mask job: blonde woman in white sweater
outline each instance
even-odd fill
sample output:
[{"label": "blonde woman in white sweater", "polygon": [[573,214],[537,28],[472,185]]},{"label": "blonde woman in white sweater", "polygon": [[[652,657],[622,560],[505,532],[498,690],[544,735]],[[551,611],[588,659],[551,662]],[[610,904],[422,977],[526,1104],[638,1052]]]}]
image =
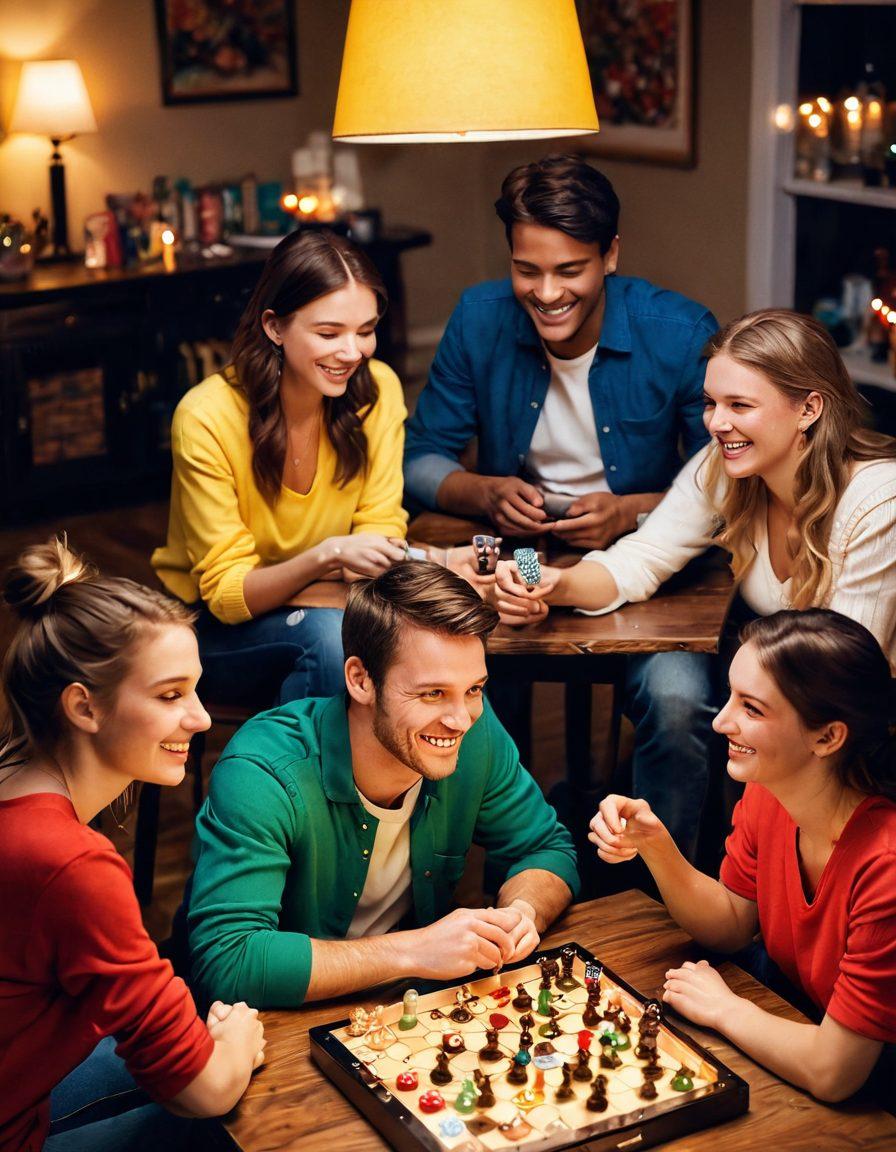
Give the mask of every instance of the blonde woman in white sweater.
[{"label": "blonde woman in white sweater", "polygon": [[542,583],[529,592],[512,562],[498,564],[496,599],[505,623],[525,624],[546,614],[549,605],[566,605],[597,614],[652,596],[661,583],[713,543],[728,550],[739,590],[748,607],[761,616],[786,608],[830,607],[865,625],[873,633],[896,670],[896,440],[864,428],[865,402],[854,387],[829,333],[813,319],[785,310],[763,310],[738,319],[713,336],[706,347],[705,424],[713,440],[687,463],[657,508],[641,528],[604,551],[589,552],[571,569],[544,568]]}]

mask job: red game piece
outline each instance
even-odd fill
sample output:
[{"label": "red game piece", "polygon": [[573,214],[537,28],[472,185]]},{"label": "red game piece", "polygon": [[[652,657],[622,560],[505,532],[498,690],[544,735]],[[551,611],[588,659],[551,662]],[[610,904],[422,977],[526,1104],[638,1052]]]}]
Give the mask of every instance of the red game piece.
[{"label": "red game piece", "polygon": [[493,1028],[500,1030],[506,1027],[509,1023],[509,1018],[499,1013],[492,1013],[489,1018],[490,1023]]},{"label": "red game piece", "polygon": [[396,1078],[396,1086],[399,1091],[411,1091],[417,1089],[419,1081],[417,1071],[407,1071],[399,1074]]},{"label": "red game piece", "polygon": [[426,1113],[434,1113],[445,1107],[445,1101],[441,1094],[436,1090],[428,1090],[422,1094],[419,1098],[418,1104],[421,1110]]},{"label": "red game piece", "polygon": [[579,1048],[589,1052],[590,1046],[594,1033],[587,1029],[583,1029],[578,1034],[578,1042]]},{"label": "red game piece", "polygon": [[496,1000],[503,1000],[509,998],[511,994],[511,989],[507,986],[501,986],[490,993],[491,997]]}]

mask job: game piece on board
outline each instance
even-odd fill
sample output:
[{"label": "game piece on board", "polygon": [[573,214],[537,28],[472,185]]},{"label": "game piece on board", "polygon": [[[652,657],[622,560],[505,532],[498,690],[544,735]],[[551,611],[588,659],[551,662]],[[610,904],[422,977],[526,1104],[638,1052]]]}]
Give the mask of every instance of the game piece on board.
[{"label": "game piece on board", "polygon": [[419,1097],[418,1104],[421,1111],[425,1113],[435,1113],[445,1107],[445,1101],[441,1094],[435,1090],[428,1090]]},{"label": "game piece on board", "polygon": [[533,1052],[533,1056],[541,1056],[555,1053],[556,1050],[549,1040],[544,1040],[535,1045]]},{"label": "game piece on board", "polygon": [[413,1091],[418,1087],[419,1081],[417,1070],[410,1070],[398,1074],[396,1078],[396,1088],[400,1091]]},{"label": "game piece on board", "polygon": [[467,1001],[471,998],[469,986],[465,984],[455,993],[456,1005],[449,1014],[449,1018],[456,1023],[468,1023],[472,1018],[472,1014],[467,1006]]},{"label": "game piece on board", "polygon": [[587,996],[587,1003],[582,1015],[583,1022],[590,1027],[595,1027],[602,1018],[599,1008],[600,997],[601,995],[599,983],[595,982],[588,985]]},{"label": "game piece on board", "polygon": [[472,544],[477,563],[477,571],[479,575],[486,575],[494,573],[499,556],[498,538],[491,535],[477,534],[472,537]]},{"label": "game piece on board", "polygon": [[536,962],[541,970],[542,976],[540,987],[545,988],[550,988],[552,979],[556,979],[559,974],[559,965],[556,959],[544,956],[538,958]]},{"label": "game piece on board", "polygon": [[465,1125],[458,1117],[448,1116],[439,1122],[439,1134],[446,1138],[451,1139],[461,1135],[465,1129]]},{"label": "game piece on board", "polygon": [[533,1086],[528,1086],[512,1098],[512,1103],[525,1111],[530,1110],[544,1103],[544,1091],[537,1091]]},{"label": "game piece on board", "polygon": [[538,999],[536,1013],[542,1016],[548,1016],[552,997],[550,987],[539,989]]},{"label": "game piece on board", "polygon": [[594,1074],[589,1066],[590,1054],[586,1049],[579,1048],[577,1055],[577,1064],[572,1073],[574,1079],[581,1081],[590,1081]]},{"label": "game piece on board", "polygon": [[616,1031],[628,1036],[631,1031],[632,1025],[629,1017],[624,1010],[620,1010],[616,1023]]},{"label": "game piece on board", "polygon": [[498,1130],[502,1135],[515,1142],[522,1140],[532,1132],[532,1127],[521,1113],[518,1113],[512,1120],[499,1125]]},{"label": "game piece on board", "polygon": [[533,1001],[532,997],[525,988],[524,984],[517,984],[517,995],[512,1001],[512,1005],[517,1011],[526,1012],[532,1007]]},{"label": "game piece on board", "polygon": [[351,1010],[349,1018],[350,1022],[346,1030],[347,1035],[354,1037],[359,1037],[365,1035],[368,1030],[368,1023],[369,1017],[367,1011],[362,1007],[357,1007]]},{"label": "game piece on board", "polygon": [[493,1029],[501,1030],[506,1027],[510,1022],[508,1017],[500,1013],[491,1013],[489,1017],[489,1021]]},{"label": "game piece on board", "polygon": [[527,1066],[530,1061],[529,1053],[521,1049],[514,1058],[513,1064],[507,1075],[507,1080],[509,1083],[525,1085],[528,1081],[528,1077]]},{"label": "game piece on board", "polygon": [[639,1095],[642,1099],[649,1100],[653,1100],[657,1098],[658,1092],[655,1083],[651,1080],[645,1079],[639,1090]]},{"label": "game piece on board", "polygon": [[442,1034],[442,1047],[444,1051],[452,1055],[465,1051],[465,1043],[461,1033],[450,1029],[445,1029]]},{"label": "game piece on board", "polygon": [[641,1018],[639,1026],[643,1029],[646,1025],[658,1030],[662,1020],[662,1007],[659,1001],[654,998],[647,1000]]},{"label": "game piece on board", "polygon": [[480,1060],[491,1062],[501,1059],[505,1055],[500,1047],[498,1029],[490,1028],[486,1030],[486,1045],[480,1049],[478,1055]]},{"label": "game piece on board", "polygon": [[657,1039],[656,1035],[648,1033],[643,1033],[641,1038],[635,1049],[635,1056],[639,1059],[649,1060],[652,1055],[656,1053],[657,1045]]},{"label": "game piece on board", "polygon": [[[497,1122],[485,1116],[481,1116],[477,1115],[466,1121],[466,1128],[474,1137],[478,1137],[494,1130],[497,1126]],[[494,1098],[493,1096],[491,1105],[480,1105],[480,1107],[490,1107],[494,1106]],[[481,1149],[483,1145],[479,1144],[476,1149]]]},{"label": "game piece on board", "polygon": [[606,1110],[608,1106],[607,1091],[607,1077],[600,1073],[595,1079],[592,1086],[591,1092],[586,1102],[586,1108],[591,1111],[598,1112],[602,1112]]},{"label": "game piece on board", "polygon": [[393,1034],[385,1025],[368,1032],[365,1037],[365,1043],[372,1049],[376,1051],[382,1051],[390,1046],[394,1039]]},{"label": "game piece on board", "polygon": [[530,1012],[525,1012],[519,1019],[519,1025],[522,1032],[530,1032],[534,1024],[534,1018]]},{"label": "game piece on board", "polygon": [[675,1074],[670,1083],[670,1087],[675,1090],[684,1092],[692,1090],[694,1086],[693,1080],[694,1072],[686,1066],[682,1065]]},{"label": "game piece on board", "polygon": [[537,554],[531,547],[515,548],[513,556],[520,574],[530,592],[541,580],[541,569]]},{"label": "game piece on board", "polygon": [[475,1110],[477,1102],[477,1093],[472,1080],[468,1079],[464,1079],[462,1083],[460,1091],[454,1103],[454,1107],[457,1112],[463,1114],[467,1114],[471,1113]]},{"label": "game piece on board", "polygon": [[555,979],[555,988],[566,991],[579,987],[579,981],[573,976],[573,967],[576,954],[574,948],[568,945],[560,950],[562,974]]},{"label": "game piece on board", "polygon": [[448,1064],[448,1055],[444,1052],[437,1052],[435,1058],[436,1063],[430,1074],[430,1079],[432,1083],[442,1085],[448,1084],[452,1081],[453,1077]]},{"label": "game piece on board", "polygon": [[642,1070],[642,1074],[645,1079],[657,1080],[663,1077],[665,1071],[659,1063],[659,1053],[654,1049],[649,1056],[647,1065]]},{"label": "game piece on board", "polygon": [[559,1101],[574,1098],[575,1094],[572,1084],[573,1069],[569,1063],[564,1062],[561,1070],[562,1078],[562,1083],[557,1089],[555,1095],[555,1099]]},{"label": "game piece on board", "polygon": [[490,1074],[485,1074],[479,1069],[474,1069],[474,1081],[477,1093],[477,1108],[486,1109],[493,1107],[496,1101],[493,1090],[491,1086],[491,1078]]},{"label": "game piece on board", "polygon": [[601,1068],[615,1069],[620,1067],[623,1063],[621,1058],[613,1047],[604,1047],[601,1052],[599,1061]]},{"label": "game piece on board", "polygon": [[519,1039],[519,1048],[528,1051],[533,1046],[533,1037],[531,1032],[528,1028],[524,1028],[521,1032]]},{"label": "game piece on board", "polygon": [[541,1036],[548,1039],[553,1039],[563,1034],[557,1022],[557,1020],[560,1014],[557,1008],[552,1005],[548,1007],[549,1022],[541,1026],[538,1031]]},{"label": "game piece on board", "polygon": [[503,1008],[509,1000],[511,993],[511,989],[506,986],[502,986],[493,990],[489,995]]},{"label": "game piece on board", "polygon": [[419,997],[417,991],[413,989],[410,989],[405,992],[403,999],[403,1014],[398,1023],[399,1030],[404,1031],[409,1030],[415,1027],[417,1023],[417,1005]]},{"label": "game piece on board", "polygon": [[578,1032],[578,1046],[580,1050],[590,1051],[590,1046],[594,1035],[589,1029],[584,1029]]}]

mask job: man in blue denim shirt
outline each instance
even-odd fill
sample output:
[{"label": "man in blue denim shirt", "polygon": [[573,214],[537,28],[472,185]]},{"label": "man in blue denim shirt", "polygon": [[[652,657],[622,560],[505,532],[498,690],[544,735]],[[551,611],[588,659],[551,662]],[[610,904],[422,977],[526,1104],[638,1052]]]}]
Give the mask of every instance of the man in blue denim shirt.
[{"label": "man in blue denim shirt", "polygon": [[[452,314],[406,435],[404,466],[406,494],[425,507],[488,519],[506,537],[550,532],[575,548],[604,548],[655,507],[681,464],[680,448],[689,458],[708,438],[702,422],[703,345],[719,325],[709,311],[693,301],[639,279],[617,276],[619,202],[607,178],[576,157],[554,157],[515,169],[506,179],[495,207],[506,229],[511,255],[511,279],[482,284],[466,291]],[[713,714],[709,658],[697,654],[669,653],[629,658],[626,709],[636,726],[634,790],[651,802],[687,854],[693,854],[707,776],[706,755]],[[478,438],[476,471],[465,470],[458,458],[474,436]]]}]

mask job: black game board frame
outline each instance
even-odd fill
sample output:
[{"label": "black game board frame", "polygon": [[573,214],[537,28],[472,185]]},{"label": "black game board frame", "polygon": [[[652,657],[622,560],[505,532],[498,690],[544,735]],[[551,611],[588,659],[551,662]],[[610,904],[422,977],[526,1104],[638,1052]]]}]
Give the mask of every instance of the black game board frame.
[{"label": "black game board frame", "polygon": [[[565,1149],[584,1148],[591,1152],[607,1152],[628,1146],[639,1149],[651,1147],[715,1125],[749,1111],[749,1084],[664,1016],[663,1027],[719,1071],[716,1083],[686,1094],[679,1103],[644,1104],[637,1119],[626,1124],[620,1116],[597,1120],[588,1129],[516,1143],[517,1152],[560,1152]],[[385,1101],[383,1089],[371,1087],[363,1077],[351,1053],[333,1034],[350,1023],[348,1018],[309,1029],[311,1058],[340,1091],[398,1152],[443,1152],[445,1146],[393,1094]],[[599,963],[605,976],[643,1005],[647,999],[577,942],[538,952],[539,956],[560,959],[561,947],[572,946],[583,963]],[[458,980],[426,984],[426,993],[460,987]],[[532,957],[502,969],[502,974],[533,965]],[[489,973],[477,973],[468,978],[468,984],[487,977]]]}]

